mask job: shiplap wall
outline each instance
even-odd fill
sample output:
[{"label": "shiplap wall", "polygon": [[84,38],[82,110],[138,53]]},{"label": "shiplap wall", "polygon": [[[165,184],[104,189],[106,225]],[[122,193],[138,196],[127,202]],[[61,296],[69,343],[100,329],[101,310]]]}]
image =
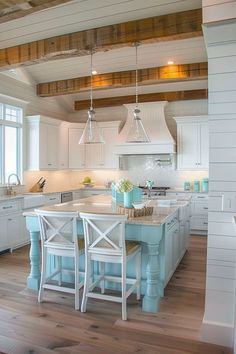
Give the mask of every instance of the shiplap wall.
[{"label": "shiplap wall", "polygon": [[203,17],[205,22],[204,29],[204,35],[207,47],[208,56],[209,112],[210,136],[210,164],[209,177],[210,181],[209,210],[208,245],[206,293],[205,311],[203,323],[203,339],[218,344],[232,346],[234,338],[235,312],[235,276],[236,254],[236,228],[231,221],[236,212],[236,1],[210,0],[203,0]]},{"label": "shiplap wall", "polygon": [[49,116],[55,118],[62,119],[66,119],[67,112],[63,108],[63,107],[59,105],[59,101],[53,98],[45,100],[41,98],[36,95],[35,86],[30,84],[25,83],[7,76],[3,74],[0,74],[0,94],[28,102],[25,109],[25,115],[32,115],[39,114]]}]

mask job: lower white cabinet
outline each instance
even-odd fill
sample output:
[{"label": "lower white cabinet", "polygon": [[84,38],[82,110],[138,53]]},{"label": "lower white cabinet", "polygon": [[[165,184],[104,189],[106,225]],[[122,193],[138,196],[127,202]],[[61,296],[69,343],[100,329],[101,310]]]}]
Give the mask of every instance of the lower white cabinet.
[{"label": "lower white cabinet", "polygon": [[188,225],[192,234],[206,235],[207,234],[208,226],[208,194],[204,193],[174,192],[167,192],[166,195],[170,197],[177,198],[191,197],[191,211],[189,211],[190,217],[190,225]]},{"label": "lower white cabinet", "polygon": [[24,218],[22,214],[21,201],[14,200],[12,201],[7,201],[0,204],[0,226],[1,224],[0,233],[0,252],[9,249],[14,249],[19,247],[29,242],[29,236],[28,232],[25,232],[25,224]]},{"label": "lower white cabinet", "polygon": [[61,193],[55,193],[51,194],[45,195],[45,205],[47,205],[60,204],[61,202]]}]

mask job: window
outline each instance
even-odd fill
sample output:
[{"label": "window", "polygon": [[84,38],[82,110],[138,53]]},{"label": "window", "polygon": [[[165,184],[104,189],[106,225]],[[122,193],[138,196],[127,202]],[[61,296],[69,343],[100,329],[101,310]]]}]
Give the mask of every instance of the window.
[{"label": "window", "polygon": [[10,174],[14,173],[21,177],[22,167],[22,138],[23,112],[22,108],[16,107],[11,105],[0,103],[0,184],[4,184],[7,183]]}]

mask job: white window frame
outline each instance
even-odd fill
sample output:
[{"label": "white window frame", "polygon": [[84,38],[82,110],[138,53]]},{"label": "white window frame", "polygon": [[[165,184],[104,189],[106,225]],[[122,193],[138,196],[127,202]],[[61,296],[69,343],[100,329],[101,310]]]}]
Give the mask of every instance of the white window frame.
[{"label": "white window frame", "polygon": [[[0,185],[4,185],[7,184],[7,180],[5,180],[5,127],[12,127],[17,128],[17,169],[16,173],[22,181],[23,165],[22,147],[23,133],[23,120],[24,112],[23,108],[13,103],[6,103],[0,101],[0,111],[1,109],[0,116],[1,116],[0,121]],[[11,107],[20,111],[19,121],[17,122],[5,119],[6,113],[6,108]]]}]

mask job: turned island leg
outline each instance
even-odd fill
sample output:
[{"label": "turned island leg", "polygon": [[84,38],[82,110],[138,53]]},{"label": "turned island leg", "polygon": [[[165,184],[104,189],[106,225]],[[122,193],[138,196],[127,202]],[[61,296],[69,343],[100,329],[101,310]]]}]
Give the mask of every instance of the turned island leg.
[{"label": "turned island leg", "polygon": [[159,243],[157,244],[153,244],[147,243],[148,261],[148,263],[146,269],[147,283],[145,297],[144,295],[142,306],[143,311],[150,312],[158,312],[159,308],[160,300],[160,295],[158,289],[158,282],[160,270],[159,267]]},{"label": "turned island leg", "polygon": [[40,233],[35,231],[30,231],[30,237],[31,241],[30,252],[29,256],[30,260],[31,270],[29,275],[27,279],[27,287],[30,289],[37,290],[39,289],[41,273],[40,270],[40,250],[39,243]]}]

